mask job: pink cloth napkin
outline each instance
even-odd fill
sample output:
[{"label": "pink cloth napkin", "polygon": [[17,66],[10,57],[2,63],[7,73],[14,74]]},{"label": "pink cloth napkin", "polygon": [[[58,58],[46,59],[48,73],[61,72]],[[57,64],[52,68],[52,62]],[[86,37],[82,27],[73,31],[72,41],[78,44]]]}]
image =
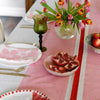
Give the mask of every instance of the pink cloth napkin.
[{"label": "pink cloth napkin", "polygon": [[[22,49],[22,48],[14,48],[14,47],[6,46],[6,45],[4,45],[4,44],[0,45],[0,58],[8,59],[8,60],[23,60],[23,59],[29,59],[29,58],[33,58],[35,60],[38,57],[39,49],[38,48],[33,48],[33,49]],[[34,58],[33,57],[34,57]]]},{"label": "pink cloth napkin", "polygon": [[[10,45],[1,44],[0,47],[0,61],[1,65],[5,65],[5,66],[13,68],[11,67],[15,68],[13,67],[19,68],[17,67],[28,65],[33,63],[40,59],[42,54],[39,48],[37,48],[31,45],[23,44],[19,44],[22,48],[19,47],[18,44],[17,45],[18,47],[10,46]],[[31,46],[31,48],[27,48],[28,47],[27,46]],[[23,46],[23,45],[26,46],[26,47],[25,49]],[[12,44],[15,45],[16,46],[16,44]]]}]

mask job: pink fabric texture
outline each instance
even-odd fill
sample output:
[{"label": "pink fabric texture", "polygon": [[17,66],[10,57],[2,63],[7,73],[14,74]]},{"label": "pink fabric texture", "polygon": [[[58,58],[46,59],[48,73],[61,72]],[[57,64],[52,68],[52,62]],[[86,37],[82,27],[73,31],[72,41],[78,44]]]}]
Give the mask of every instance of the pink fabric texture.
[{"label": "pink fabric texture", "polygon": [[[51,100],[65,100],[65,97],[68,84],[69,78],[69,76],[65,77],[59,77],[52,75],[46,71],[46,69],[44,67],[43,62],[44,64],[44,59],[49,56],[55,54],[57,52],[63,51],[69,53],[71,55],[73,55],[75,50],[76,36],[74,38],[67,40],[63,40],[58,37],[55,31],[54,26],[55,28],[55,24],[56,23],[52,22],[50,23],[49,23],[48,27],[49,29],[46,34],[42,35],[44,36],[43,39],[43,46],[47,47],[47,51],[45,52],[43,52],[43,54],[40,60],[33,64],[32,64],[29,66],[27,71],[26,74],[28,74],[32,77],[27,78],[23,78],[23,79],[18,89],[34,89],[42,92],[46,94],[50,99]],[[74,2],[74,6],[76,4],[76,0],[70,0]],[[64,7],[67,8],[66,4],[65,3]],[[80,0],[77,0],[77,2],[80,2]]]},{"label": "pink fabric texture", "polygon": [[[45,34],[43,44],[46,48],[47,46],[47,51],[43,53],[42,57],[41,58],[38,62],[35,63],[30,65],[26,73],[27,74],[28,74],[32,77],[26,78],[24,78],[21,83],[19,87],[19,89],[35,89],[39,91],[41,91],[46,94],[47,94],[50,99],[53,100],[64,100],[66,92],[68,81],[69,77],[59,77],[49,74],[45,69],[43,63],[44,63],[44,59],[48,56],[56,53],[57,52],[62,51],[67,52],[71,55],[73,55],[75,49],[75,45],[76,37],[72,38],[74,39],[64,40],[60,39],[56,34],[55,30],[54,29],[54,23],[50,23],[49,25],[49,29],[51,29]],[[72,45],[69,45],[70,44]]]},{"label": "pink fabric texture", "polygon": [[[83,100],[100,100],[100,93],[99,95],[100,91],[100,54],[95,53],[90,46],[88,46],[87,57],[86,65],[85,76],[83,94]],[[90,9],[91,9],[90,13],[90,17],[93,21],[93,25],[89,27],[89,34],[97,32],[100,33],[100,28],[99,23],[100,25],[100,19],[99,21],[100,17],[100,12],[99,14],[100,8],[100,1],[98,0],[91,0],[91,5],[92,5]]]}]

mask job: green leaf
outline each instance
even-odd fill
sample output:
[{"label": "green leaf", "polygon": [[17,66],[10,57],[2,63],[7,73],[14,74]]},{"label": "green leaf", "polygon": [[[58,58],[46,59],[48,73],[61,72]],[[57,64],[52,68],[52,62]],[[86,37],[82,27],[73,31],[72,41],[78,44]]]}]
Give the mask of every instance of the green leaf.
[{"label": "green leaf", "polygon": [[49,13],[38,11],[40,10],[36,10],[36,12],[40,13],[38,14],[43,14],[49,18],[49,20],[57,20],[55,16]]},{"label": "green leaf", "polygon": [[73,5],[72,1],[71,3],[70,0],[68,0],[68,6],[67,10],[68,8],[68,13],[70,14],[74,13],[72,12],[76,10],[74,5],[74,7],[71,5]]},{"label": "green leaf", "polygon": [[78,31],[79,33],[79,30],[78,23],[76,24]]},{"label": "green leaf", "polygon": [[75,7],[73,7],[70,9],[70,13],[72,13],[75,9]]},{"label": "green leaf", "polygon": [[83,7],[85,3],[83,3],[78,9],[78,10],[82,8],[83,8]]},{"label": "green leaf", "polygon": [[75,23],[79,23],[79,21],[74,15],[74,18],[73,18],[75,22]]},{"label": "green leaf", "polygon": [[79,28],[78,23],[75,23],[77,27],[79,33]]},{"label": "green leaf", "polygon": [[72,11],[72,15],[75,15],[78,11],[79,9],[83,8],[84,4],[83,3],[80,7]]},{"label": "green leaf", "polygon": [[55,5],[57,10],[61,15],[62,13],[58,6],[56,2],[55,1]]},{"label": "green leaf", "polygon": [[75,17],[79,20],[83,20],[87,18],[83,17],[87,14],[86,11],[87,10],[85,10],[83,15],[79,15],[76,11],[76,13],[73,14],[75,15],[73,15],[75,19]]},{"label": "green leaf", "polygon": [[47,8],[48,10],[54,14],[58,13],[50,7],[50,6],[45,3],[41,3],[43,7]]},{"label": "green leaf", "polygon": [[71,1],[70,7],[72,8],[73,3]]},{"label": "green leaf", "polygon": [[78,18],[76,19],[83,20],[87,18],[81,16],[75,16]]},{"label": "green leaf", "polygon": [[65,20],[67,19],[68,15],[68,14],[65,8],[62,8],[63,14],[62,19]]},{"label": "green leaf", "polygon": [[70,0],[68,0],[68,6],[67,10],[68,8],[68,14],[70,10]]},{"label": "green leaf", "polygon": [[47,13],[43,12],[43,14],[47,16],[49,19],[50,20],[55,20],[56,21],[57,20],[55,16],[49,13]]},{"label": "green leaf", "polygon": [[73,18],[78,30],[79,32],[79,27],[78,26],[79,20],[75,17]]},{"label": "green leaf", "polygon": [[40,14],[44,13],[38,10],[34,10]]},{"label": "green leaf", "polygon": [[68,14],[65,8],[62,8],[64,16],[65,15],[67,14],[68,16]]}]

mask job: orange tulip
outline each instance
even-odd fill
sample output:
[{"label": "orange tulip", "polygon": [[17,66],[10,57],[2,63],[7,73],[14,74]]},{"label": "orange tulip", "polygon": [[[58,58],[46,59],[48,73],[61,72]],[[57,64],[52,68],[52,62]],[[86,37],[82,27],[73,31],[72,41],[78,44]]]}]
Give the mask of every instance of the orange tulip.
[{"label": "orange tulip", "polygon": [[90,7],[91,5],[91,3],[90,2],[86,2],[84,6],[85,7]]},{"label": "orange tulip", "polygon": [[81,15],[85,14],[84,13],[84,8],[82,8],[78,10],[78,14]]},{"label": "orange tulip", "polygon": [[58,12],[57,11],[56,17],[57,19],[61,19],[62,15]]},{"label": "orange tulip", "polygon": [[92,25],[93,23],[91,19],[88,19],[85,21],[87,25]]},{"label": "orange tulip", "polygon": [[60,5],[64,5],[64,0],[58,0],[58,4]]},{"label": "orange tulip", "polygon": [[63,25],[63,21],[62,20],[58,20],[57,23],[57,25],[62,26]]}]

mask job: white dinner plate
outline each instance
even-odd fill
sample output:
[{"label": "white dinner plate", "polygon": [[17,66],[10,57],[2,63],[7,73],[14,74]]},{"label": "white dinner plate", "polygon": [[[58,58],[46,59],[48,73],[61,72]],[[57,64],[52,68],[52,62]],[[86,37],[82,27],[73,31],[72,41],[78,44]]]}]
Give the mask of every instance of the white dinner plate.
[{"label": "white dinner plate", "polygon": [[18,91],[14,91],[6,93],[0,96],[0,100],[49,100],[49,98],[41,92],[39,92],[36,90],[16,90]]},{"label": "white dinner plate", "polygon": [[0,45],[0,64],[2,64],[8,66],[16,67],[17,66],[23,66],[28,65],[32,63],[34,63],[40,59],[42,55],[41,51],[40,50],[40,49],[35,46],[29,44],[17,43],[13,43],[15,44],[3,45],[5,44]]},{"label": "white dinner plate", "polygon": [[49,69],[49,66],[50,64],[53,65],[52,56],[52,55],[48,56],[44,61],[44,66],[47,71],[51,74],[57,76],[68,76],[74,73],[76,72],[74,71],[78,71],[76,70],[80,67],[78,66],[74,69],[71,71],[66,72],[62,73],[56,72]]}]

